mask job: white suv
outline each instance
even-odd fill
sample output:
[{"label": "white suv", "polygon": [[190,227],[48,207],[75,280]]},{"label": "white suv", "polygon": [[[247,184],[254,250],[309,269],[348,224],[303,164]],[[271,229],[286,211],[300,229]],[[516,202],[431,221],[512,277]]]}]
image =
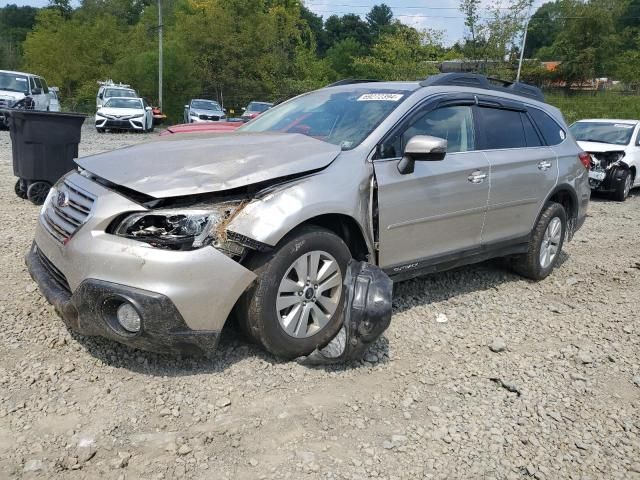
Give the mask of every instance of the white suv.
[{"label": "white suv", "polygon": [[96,108],[100,109],[109,98],[117,97],[122,98],[139,98],[138,93],[128,85],[122,84],[123,83],[117,84],[110,80],[105,82],[99,82],[100,84],[96,99]]},{"label": "white suv", "polygon": [[[0,109],[5,108],[11,108],[18,102],[26,97],[30,97],[33,101],[34,110],[49,110],[49,89],[47,83],[44,78],[34,74],[12,71],[0,70]],[[4,116],[0,112],[0,125],[4,120]]]}]

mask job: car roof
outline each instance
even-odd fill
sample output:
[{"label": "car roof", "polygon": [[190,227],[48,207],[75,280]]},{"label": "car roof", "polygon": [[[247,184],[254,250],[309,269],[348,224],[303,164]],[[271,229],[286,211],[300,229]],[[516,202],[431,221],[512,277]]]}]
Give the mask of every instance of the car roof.
[{"label": "car roof", "polygon": [[30,76],[41,77],[40,75],[29,73],[17,71],[1,70],[0,69],[0,73],[6,73],[14,75],[19,75]]},{"label": "car roof", "polygon": [[131,100],[140,100],[142,101],[143,99],[139,97],[109,97],[109,101],[112,100],[116,99]]},{"label": "car roof", "polygon": [[261,104],[268,105],[272,105],[274,104],[270,102],[258,101],[251,101],[248,103],[253,104]]},{"label": "car roof", "polygon": [[195,101],[203,101],[212,102],[218,104],[220,103],[216,100],[206,99],[199,98],[195,98],[191,100],[192,102]]},{"label": "car roof", "polygon": [[638,124],[638,120],[622,119],[584,119],[574,122],[577,123],[620,123],[625,124],[634,125]]}]

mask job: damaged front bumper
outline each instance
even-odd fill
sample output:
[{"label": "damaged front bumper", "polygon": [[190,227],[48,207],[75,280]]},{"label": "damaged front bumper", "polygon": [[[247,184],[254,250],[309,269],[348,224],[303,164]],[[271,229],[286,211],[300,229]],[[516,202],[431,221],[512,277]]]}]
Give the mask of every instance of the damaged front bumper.
[{"label": "damaged front bumper", "polygon": [[[72,294],[62,274],[38,249],[35,243],[26,256],[26,262],[31,276],[37,283],[42,293],[71,330],[84,335],[105,337],[139,349],[164,353],[181,353],[204,354],[213,352],[217,346],[220,330],[194,330],[188,327],[177,308],[167,296],[157,293],[101,280],[91,279],[84,280]],[[120,325],[116,316],[116,307],[125,303],[133,306],[140,313],[141,325],[139,332],[129,332]]]},{"label": "damaged front bumper", "polygon": [[618,151],[610,152],[590,152],[591,158],[591,166],[589,170],[589,184],[591,189],[596,191],[609,192],[615,191],[623,184],[630,169],[629,165],[623,160],[624,152]]}]

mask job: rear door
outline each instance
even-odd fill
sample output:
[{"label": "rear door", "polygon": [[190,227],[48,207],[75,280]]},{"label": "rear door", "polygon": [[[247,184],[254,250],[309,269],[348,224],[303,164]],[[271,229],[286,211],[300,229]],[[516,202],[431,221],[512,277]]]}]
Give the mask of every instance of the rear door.
[{"label": "rear door", "polygon": [[[479,245],[489,191],[489,165],[483,153],[476,150],[476,139],[473,114],[474,98],[442,98],[437,101],[431,101],[418,108],[381,143],[374,167],[378,190],[379,265],[399,272],[417,268],[420,262],[436,262],[444,257]],[[443,161],[415,161],[415,172],[403,175],[397,170],[407,141],[415,135],[429,135],[447,139],[449,149]]]},{"label": "rear door", "polygon": [[482,236],[483,244],[520,238],[529,234],[532,226],[547,196],[555,186],[558,176],[557,158],[553,150],[547,146],[523,104],[507,102],[501,99],[499,103],[491,99],[480,99],[477,107],[479,142],[490,164],[491,174],[491,183],[487,214]]}]

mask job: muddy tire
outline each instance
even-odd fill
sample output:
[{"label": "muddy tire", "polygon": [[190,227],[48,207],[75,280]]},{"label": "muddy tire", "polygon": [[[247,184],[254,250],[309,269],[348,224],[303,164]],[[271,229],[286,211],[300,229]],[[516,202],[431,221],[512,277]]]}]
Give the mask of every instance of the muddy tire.
[{"label": "muddy tire", "polygon": [[329,230],[314,226],[306,226],[289,233],[273,251],[256,255],[246,265],[257,275],[257,279],[238,302],[236,313],[239,325],[251,338],[277,357],[288,359],[311,353],[315,348],[327,344],[335,335],[341,326],[343,305],[342,297],[343,293],[342,283],[351,254],[347,246],[342,239]]},{"label": "muddy tire", "polygon": [[626,170],[623,177],[622,181],[617,184],[616,189],[612,194],[612,198],[616,201],[621,202],[625,201],[629,195],[633,181],[633,177],[630,171]]},{"label": "muddy tire", "polygon": [[517,257],[512,262],[512,267],[515,272],[527,278],[538,281],[547,277],[554,269],[558,261],[566,235],[567,225],[567,215],[563,206],[554,202],[548,202],[545,206],[532,233],[527,253]]}]

